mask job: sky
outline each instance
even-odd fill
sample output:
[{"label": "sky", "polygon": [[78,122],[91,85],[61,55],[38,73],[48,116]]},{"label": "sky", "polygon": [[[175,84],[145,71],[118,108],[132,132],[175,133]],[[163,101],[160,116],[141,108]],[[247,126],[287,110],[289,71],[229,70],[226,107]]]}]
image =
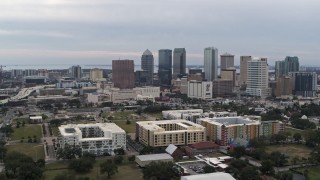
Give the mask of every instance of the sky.
[{"label": "sky", "polygon": [[235,64],[239,64],[240,55],[250,55],[258,57],[267,57],[269,65],[274,65],[274,61],[283,59],[287,56],[298,56],[302,65],[309,65],[320,66],[319,56],[320,50],[320,0],[195,0],[0,0],[0,65],[28,64],[111,64],[113,59],[134,59],[136,64],[140,64],[141,53],[148,48],[155,55],[155,64],[159,63],[157,53],[159,49],[171,49],[185,47],[187,52],[187,65],[203,65],[203,48],[211,46],[218,48],[220,54],[227,52],[235,55]]}]

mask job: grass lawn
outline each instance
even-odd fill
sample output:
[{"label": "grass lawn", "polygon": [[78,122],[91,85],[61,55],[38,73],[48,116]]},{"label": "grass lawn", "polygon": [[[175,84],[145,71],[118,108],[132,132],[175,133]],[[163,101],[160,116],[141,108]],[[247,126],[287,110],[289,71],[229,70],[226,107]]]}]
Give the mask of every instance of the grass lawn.
[{"label": "grass lawn", "polygon": [[155,118],[160,120],[161,118],[162,120],[162,112],[158,112],[160,113],[146,113],[149,115],[155,117]]},{"label": "grass lawn", "polygon": [[114,123],[118,125],[118,126],[124,130],[125,130],[126,133],[135,133],[136,121],[134,120],[129,121],[131,122],[131,124],[127,124],[127,122],[125,121],[114,121]]},{"label": "grass lawn", "polygon": [[300,130],[294,129],[290,127],[286,127],[285,130],[285,132],[290,132],[292,137],[295,133],[300,133],[304,139],[307,132],[305,131],[307,130]]},{"label": "grass lawn", "polygon": [[[118,173],[111,177],[110,179],[113,180],[128,180],[126,179],[132,180],[136,180],[143,179],[142,176],[143,176],[141,170],[137,168],[135,164],[128,164],[124,165],[118,166]],[[83,177],[88,177],[92,180],[99,180],[106,179],[106,174],[101,175],[100,170],[99,162],[97,162],[91,172],[83,174],[76,174],[76,178]],[[63,173],[71,173],[75,174],[76,173],[72,170],[65,169],[62,169],[58,170],[46,170],[44,173],[44,179],[47,180],[51,180],[56,176]],[[62,168],[66,167],[66,164],[60,163],[53,163],[55,164],[50,164],[45,167],[47,168]]]},{"label": "grass lawn", "polygon": [[315,167],[310,167],[306,168],[296,169],[298,171],[302,173],[304,173],[305,169],[309,170],[308,171],[308,174],[309,180],[318,180],[320,176],[320,166],[313,166]]},{"label": "grass lawn", "polygon": [[111,120],[119,120],[134,119],[139,119],[139,116],[137,115],[132,111],[124,111],[122,112],[106,112],[102,113],[102,117],[107,118],[108,116],[112,116],[114,118]]},{"label": "grass lawn", "polygon": [[16,125],[17,121],[18,122],[22,123],[24,120],[25,124],[29,123],[29,118],[15,118],[17,119],[13,119],[12,122],[13,125]]},{"label": "grass lawn", "polygon": [[266,152],[269,153],[270,153],[274,151],[278,151],[282,153],[290,155],[289,156],[289,163],[291,163],[291,160],[295,157],[299,157],[299,159],[304,158],[309,158],[310,153],[312,150],[311,148],[304,146],[306,145],[292,144],[288,144],[286,145],[271,145],[266,147]]},{"label": "grass lawn", "polygon": [[13,127],[14,131],[15,132],[10,135],[11,140],[21,140],[23,136],[25,140],[25,142],[28,138],[29,135],[32,139],[34,135],[39,139],[42,137],[42,130],[40,125],[26,125],[26,126],[18,128]]},{"label": "grass lawn", "polygon": [[12,152],[14,151],[25,154],[31,157],[35,160],[40,159],[44,159],[45,157],[44,149],[43,145],[39,144],[15,144],[11,145],[7,145],[6,147],[8,150],[8,152]]}]

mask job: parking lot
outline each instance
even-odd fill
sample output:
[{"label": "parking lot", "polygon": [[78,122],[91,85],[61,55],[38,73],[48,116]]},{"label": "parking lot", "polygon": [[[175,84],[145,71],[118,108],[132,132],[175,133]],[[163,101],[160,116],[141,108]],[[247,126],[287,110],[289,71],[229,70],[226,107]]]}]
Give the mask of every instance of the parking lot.
[{"label": "parking lot", "polygon": [[179,163],[179,165],[185,169],[186,170],[187,170],[190,175],[194,175],[204,173],[203,169],[207,164],[201,161],[193,161],[195,162],[191,162]]}]

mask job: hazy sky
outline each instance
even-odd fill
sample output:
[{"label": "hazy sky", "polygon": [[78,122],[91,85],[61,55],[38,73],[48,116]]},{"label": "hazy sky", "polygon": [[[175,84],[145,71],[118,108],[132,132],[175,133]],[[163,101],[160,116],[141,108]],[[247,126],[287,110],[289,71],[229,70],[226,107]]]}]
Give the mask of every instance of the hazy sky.
[{"label": "hazy sky", "polygon": [[158,63],[157,50],[165,48],[185,47],[187,52],[187,64],[203,64],[203,48],[210,46],[218,47],[220,54],[227,52],[236,55],[236,64],[238,64],[240,55],[247,55],[267,57],[270,65],[274,65],[274,60],[282,60],[287,55],[300,57],[300,64],[313,65],[320,65],[319,57],[320,49],[320,0],[315,0],[0,0],[0,64],[111,64],[111,59],[134,59],[136,64],[140,64],[140,57],[144,50],[148,48],[154,53],[156,62]]}]

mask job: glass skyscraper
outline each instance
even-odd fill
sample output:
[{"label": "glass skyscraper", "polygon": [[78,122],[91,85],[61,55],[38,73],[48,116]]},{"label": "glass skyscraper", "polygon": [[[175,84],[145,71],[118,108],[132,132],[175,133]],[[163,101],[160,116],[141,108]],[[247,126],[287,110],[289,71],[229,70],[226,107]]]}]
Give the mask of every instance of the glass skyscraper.
[{"label": "glass skyscraper", "polygon": [[159,81],[160,85],[170,86],[171,85],[172,75],[172,50],[168,49],[162,49],[160,50],[159,51],[159,66],[158,73]]},{"label": "glass skyscraper", "polygon": [[209,47],[204,49],[204,65],[205,79],[208,81],[212,81],[217,79],[218,73],[218,49],[213,47]]}]

